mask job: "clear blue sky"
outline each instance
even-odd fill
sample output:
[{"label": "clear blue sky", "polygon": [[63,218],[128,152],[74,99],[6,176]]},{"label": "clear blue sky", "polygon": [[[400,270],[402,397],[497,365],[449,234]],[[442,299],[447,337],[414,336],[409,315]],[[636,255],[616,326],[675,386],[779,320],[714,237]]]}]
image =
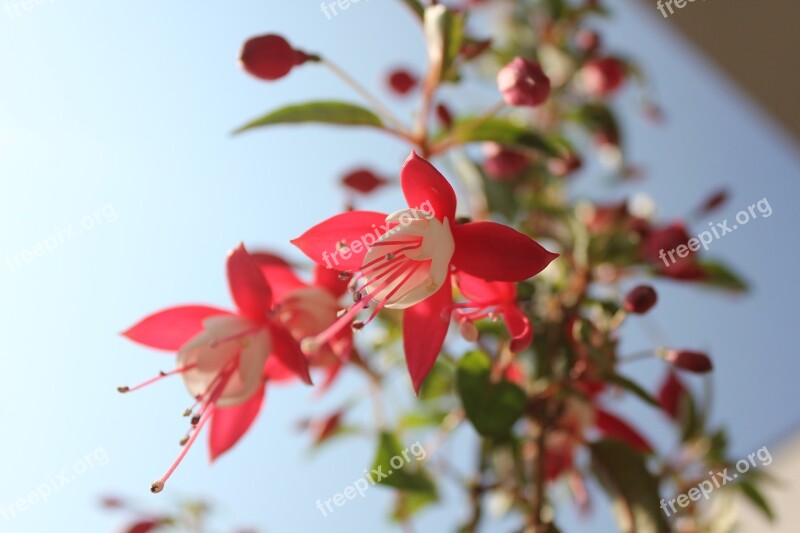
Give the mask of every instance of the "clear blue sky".
[{"label": "clear blue sky", "polygon": [[[346,87],[320,68],[302,68],[277,84],[261,84],[239,72],[234,59],[243,40],[250,35],[278,30],[303,48],[330,56],[379,92],[387,64],[421,66],[424,55],[418,29],[405,11],[389,0],[364,1],[328,21],[315,1],[163,2],[46,1],[15,17],[0,11],[0,324],[0,480],[0,505],[7,506],[94,452],[108,458],[14,519],[0,522],[2,532],[115,531],[120,519],[97,511],[97,497],[108,492],[136,498],[145,506],[169,506],[182,497],[206,497],[217,504],[222,524],[258,525],[265,531],[384,531],[388,496],[376,488],[325,519],[314,508],[315,499],[329,497],[356,479],[371,460],[372,446],[365,441],[342,441],[311,460],[305,452],[306,440],[292,431],[295,419],[323,411],[362,382],[348,377],[325,402],[312,402],[310,391],[297,388],[272,391],[258,423],[237,449],[209,469],[204,441],[192,452],[163,494],[155,498],[146,489],[174,459],[184,427],[185,390],[176,380],[124,398],[115,392],[116,385],[133,383],[173,364],[173,358],[127,343],[117,333],[147,313],[184,301],[229,305],[222,264],[227,250],[239,242],[289,251],[288,240],[341,207],[343,198],[333,183],[338,171],[366,162],[388,173],[397,171],[408,148],[372,133],[311,127],[278,129],[232,139],[227,132],[263,111],[308,98],[352,98]],[[711,350],[717,363],[715,418],[731,426],[735,449],[743,454],[775,441],[797,426],[796,377],[800,371],[792,325],[796,300],[798,155],[777,130],[691,50],[669,33],[669,21],[647,16],[636,6],[614,2],[618,18],[606,34],[607,43],[636,57],[652,75],[669,120],[657,129],[633,114],[635,98],[626,98],[631,155],[649,170],[651,179],[630,189],[651,192],[668,218],[686,213],[708,190],[727,183],[736,191],[727,209],[695,225],[696,231],[766,197],[775,213],[713,243],[712,256],[727,259],[752,281],[756,292],[745,298],[709,296],[692,287],[665,285],[654,318],[674,344]],[[445,506],[422,516],[419,531],[444,530],[463,510],[457,495],[450,494]],[[4,259],[59,237],[65,240],[48,253],[12,270]],[[582,176],[581,194],[612,197],[599,176]],[[445,453],[469,460],[472,440],[465,432]],[[646,363],[631,369],[650,385],[660,377],[660,368]],[[642,329],[633,326],[624,347],[633,351],[648,345]],[[375,208],[391,208],[400,197],[396,190],[378,197]],[[600,505],[596,530],[608,530],[608,509]],[[65,228],[78,228],[97,212],[92,227],[72,236]],[[666,438],[663,426],[648,433],[659,442]],[[575,532],[574,519],[565,515],[563,529]]]}]

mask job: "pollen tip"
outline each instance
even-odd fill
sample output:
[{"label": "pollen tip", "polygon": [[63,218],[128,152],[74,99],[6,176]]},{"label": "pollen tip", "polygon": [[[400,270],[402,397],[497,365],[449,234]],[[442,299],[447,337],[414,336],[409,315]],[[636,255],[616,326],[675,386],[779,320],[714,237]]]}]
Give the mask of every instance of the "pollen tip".
[{"label": "pollen tip", "polygon": [[306,337],[301,342],[301,349],[305,354],[310,355],[316,353],[320,348],[319,344],[315,338],[311,337]]},{"label": "pollen tip", "polygon": [[191,415],[193,411],[191,408],[187,408],[183,413],[183,415],[181,416],[187,417],[191,416]]},{"label": "pollen tip", "polygon": [[199,415],[194,415],[191,420],[191,424],[194,426],[196,426],[200,421],[201,416]]},{"label": "pollen tip", "polygon": [[164,487],[164,483],[160,481],[157,481],[151,485],[150,490],[153,494],[156,494],[161,493]]},{"label": "pollen tip", "polygon": [[119,393],[126,393],[130,391],[130,388],[127,386],[120,386],[116,388]]},{"label": "pollen tip", "polygon": [[355,330],[361,330],[365,325],[365,323],[361,321],[356,321],[352,323],[352,328]]},{"label": "pollen tip", "polygon": [[166,377],[168,374],[164,371],[159,371],[160,376],[162,377]]},{"label": "pollen tip", "polygon": [[339,272],[338,275],[339,280],[344,281],[350,279],[351,275],[351,273],[347,272]]},{"label": "pollen tip", "polygon": [[185,446],[187,443],[190,437],[188,435],[184,437],[179,441],[180,446]]}]

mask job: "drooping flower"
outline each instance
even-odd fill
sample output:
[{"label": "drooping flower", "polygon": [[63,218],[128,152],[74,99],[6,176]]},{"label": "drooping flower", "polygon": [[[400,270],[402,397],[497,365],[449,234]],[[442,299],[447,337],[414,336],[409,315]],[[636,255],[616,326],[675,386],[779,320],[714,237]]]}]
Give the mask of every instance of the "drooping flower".
[{"label": "drooping flower", "polygon": [[[455,224],[456,199],[454,190],[447,181],[429,162],[412,153],[401,169],[401,185],[409,208],[388,215],[375,212],[353,211],[337,215],[313,227],[292,242],[317,264],[352,275],[350,287],[356,302],[333,325],[320,334],[303,341],[304,352],[313,353],[345,327],[364,327],[382,308],[404,310],[403,326],[406,360],[414,388],[417,392],[438,356],[446,335],[453,303],[450,276],[454,269],[488,281],[518,282],[527,279],[543,270],[558,255],[547,251],[530,238],[505,225],[485,221]],[[372,304],[374,308],[366,322],[354,322],[357,314]]]},{"label": "drooping flower", "polygon": [[190,394],[196,399],[195,404],[183,413],[191,417],[192,427],[181,443],[183,447],[177,459],[162,478],[151,486],[152,492],[159,493],[207,423],[211,425],[209,445],[212,460],[232,447],[247,430],[255,419],[262,405],[266,385],[265,369],[268,362],[275,359],[306,383],[311,383],[308,362],[289,332],[273,315],[273,292],[257,263],[242,244],[228,255],[227,274],[230,291],[237,310],[233,312],[206,306],[183,306],[170,308],[148,316],[122,334],[129,339],[153,348],[177,352],[177,368],[134,387],[119,387],[120,392],[132,392],[171,375],[181,375]]},{"label": "drooping flower", "polygon": [[[519,353],[527,349],[533,341],[533,331],[528,318],[518,305],[516,284],[508,282],[490,282],[458,271],[455,276],[457,287],[469,302],[465,304],[456,304],[455,318],[461,327],[462,333],[471,332],[475,329],[472,323],[486,317],[501,316],[505,322],[512,339],[509,347],[512,353]],[[467,340],[476,340],[467,334]]]}]

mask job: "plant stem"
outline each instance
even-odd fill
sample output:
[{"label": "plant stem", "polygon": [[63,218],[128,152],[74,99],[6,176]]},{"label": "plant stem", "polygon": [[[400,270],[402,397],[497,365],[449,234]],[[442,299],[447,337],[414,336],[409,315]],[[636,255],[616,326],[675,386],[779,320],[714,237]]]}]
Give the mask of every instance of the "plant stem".
[{"label": "plant stem", "polygon": [[401,121],[395,117],[391,111],[385,106],[362,85],[336,64],[325,58],[320,58],[320,62],[324,65],[362,97],[373,106],[386,122],[390,123],[397,133],[405,138],[409,138]]}]

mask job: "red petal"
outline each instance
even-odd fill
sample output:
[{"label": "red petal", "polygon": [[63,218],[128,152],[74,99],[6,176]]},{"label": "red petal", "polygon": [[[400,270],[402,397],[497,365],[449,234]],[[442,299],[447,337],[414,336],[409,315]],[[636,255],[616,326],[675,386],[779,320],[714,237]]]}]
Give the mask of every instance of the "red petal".
[{"label": "red petal", "polygon": [[291,266],[280,257],[264,252],[251,253],[253,258],[258,264],[262,273],[271,289],[274,301],[281,301],[290,293],[308,286],[304,281],[297,277]]},{"label": "red petal", "polygon": [[272,353],[279,360],[282,365],[290,370],[298,377],[310,385],[312,384],[311,378],[309,372],[309,367],[308,360],[301,350],[297,342],[284,327],[276,325],[270,328],[273,346]]},{"label": "red petal", "polygon": [[124,533],[148,533],[154,531],[159,527],[165,523],[165,521],[160,519],[149,519],[137,522],[127,527]]},{"label": "red petal", "polygon": [[349,280],[347,279],[343,280],[339,277],[339,273],[334,270],[326,268],[320,265],[315,265],[314,272],[314,284],[329,291],[336,299],[346,293]]},{"label": "red petal", "polygon": [[418,395],[421,386],[439,354],[445,339],[449,324],[449,308],[452,304],[452,292],[449,276],[444,284],[435,294],[405,310],[403,320],[403,338],[406,361],[415,391]]},{"label": "red petal", "polygon": [[540,272],[559,255],[551,253],[529,237],[507,226],[493,222],[483,221],[457,225],[454,229],[455,251],[451,261],[459,270],[489,281],[504,281],[513,282],[525,280]]},{"label": "red petal", "polygon": [[507,282],[490,282],[478,277],[472,276],[463,272],[458,272],[456,277],[459,290],[469,300],[476,303],[501,302],[514,302],[516,299],[516,284]]},{"label": "red petal", "polygon": [[653,452],[652,447],[647,440],[626,422],[616,416],[598,408],[596,411],[595,425],[606,437],[615,438],[627,443],[633,448],[641,453],[648,454]]},{"label": "red petal", "polygon": [[[350,211],[332,217],[311,228],[299,237],[291,241],[296,246],[313,261],[325,267],[340,271],[353,271],[358,269],[362,264],[370,243],[380,235],[386,232],[389,228],[383,228],[387,214],[364,211]],[[347,247],[340,250],[342,243]]]},{"label": "red petal", "polygon": [[526,350],[531,344],[533,340],[533,330],[527,316],[515,305],[510,305],[503,308],[502,313],[507,327],[512,338],[510,345],[511,352],[515,354]]},{"label": "red petal", "polygon": [[223,408],[216,408],[210,421],[211,425],[209,439],[210,459],[213,461],[234,446],[250,427],[256,418],[262,406],[265,394],[265,387],[263,383],[256,392],[245,402],[234,406]]},{"label": "red petal", "polygon": [[180,306],[166,309],[148,316],[121,334],[133,341],[150,347],[172,351],[177,351],[190,339],[202,331],[202,320],[214,315],[226,315],[231,314],[227,311],[205,306]]},{"label": "red petal", "polygon": [[229,253],[227,263],[227,274],[230,291],[233,299],[243,316],[262,323],[266,318],[272,304],[272,294],[269,286],[257,263],[241,243],[237,248]]},{"label": "red petal", "polygon": [[[452,187],[442,174],[428,162],[413,151],[404,164],[400,173],[402,190],[409,207],[431,211],[440,221],[447,217],[452,224],[455,218],[456,202],[456,196]],[[426,209],[429,204],[431,209]]]},{"label": "red petal", "polygon": [[681,404],[688,391],[675,372],[670,371],[666,377],[658,392],[658,397],[659,403],[664,411],[673,419],[677,419],[680,411]]}]

